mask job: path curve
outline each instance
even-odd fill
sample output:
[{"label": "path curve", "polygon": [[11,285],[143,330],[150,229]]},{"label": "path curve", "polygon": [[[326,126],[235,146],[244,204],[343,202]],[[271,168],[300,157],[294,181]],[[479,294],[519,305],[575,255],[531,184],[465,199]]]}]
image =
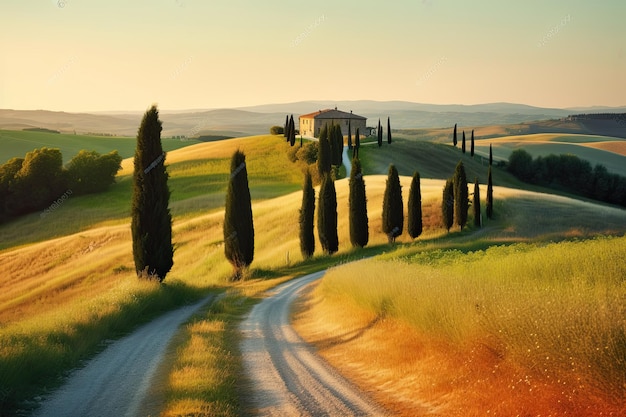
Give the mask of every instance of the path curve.
[{"label": "path curve", "polygon": [[148,394],[153,378],[171,340],[181,324],[204,305],[212,300],[213,296],[169,312],[142,326],[129,335],[112,343],[103,351],[88,362],[85,367],[73,372],[65,384],[44,401],[33,416],[40,417],[82,417],[135,416],[158,415],[158,399],[149,398]]},{"label": "path curve", "polygon": [[258,415],[269,416],[381,416],[387,414],[370,400],[367,396],[328,365],[295,333],[289,322],[290,308],[293,302],[308,285],[322,277],[326,271],[322,271],[291,281],[276,288],[271,296],[256,305],[240,327],[243,337],[241,348],[245,371],[250,383],[247,398],[252,412]]}]

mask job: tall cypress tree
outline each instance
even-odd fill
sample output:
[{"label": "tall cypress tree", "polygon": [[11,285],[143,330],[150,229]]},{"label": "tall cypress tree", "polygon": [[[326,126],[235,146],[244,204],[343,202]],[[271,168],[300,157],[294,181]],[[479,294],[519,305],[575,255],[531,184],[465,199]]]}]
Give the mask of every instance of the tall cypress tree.
[{"label": "tall cypress tree", "polygon": [[243,271],[252,263],[254,256],[254,232],[253,219],[245,156],[242,151],[236,150],[232,156],[230,168],[230,179],[226,199],[224,225],[223,224],[225,256],[233,266],[235,270],[234,280],[241,280]]},{"label": "tall cypress tree", "polygon": [[352,142],[351,125],[351,119],[349,119],[348,124],[348,137],[347,141],[348,143],[348,150],[352,150],[353,146],[352,147]]},{"label": "tall cypress tree", "polygon": [[492,166],[493,160],[492,144],[490,144],[489,157],[489,166]]},{"label": "tall cypress tree", "polygon": [[318,235],[323,251],[328,254],[332,254],[338,251],[337,218],[337,203],[335,186],[330,174],[328,173],[323,176],[320,189],[318,208],[318,216],[317,221]]},{"label": "tall cypress tree", "polygon": [[390,119],[388,116],[387,127],[387,143],[390,144],[392,143],[392,136],[390,124]]},{"label": "tall cypress tree", "polygon": [[492,172],[492,168],[493,167],[489,166],[488,173],[488,181],[486,201],[486,212],[487,218],[492,219],[493,219],[493,193]]},{"label": "tall cypress tree", "polygon": [[473,158],[474,154],[475,147],[474,136],[474,130],[472,130],[471,135],[470,153],[470,154]]},{"label": "tall cypress tree", "polygon": [[311,257],[313,254],[315,249],[314,226],[315,196],[315,191],[313,187],[311,175],[309,170],[306,169],[303,190],[302,205],[300,211],[299,221],[300,231],[300,246],[302,255],[305,259]]},{"label": "tall cypress tree", "polygon": [[288,141],[289,120],[289,115],[286,115],[286,117],[284,129],[284,136]]},{"label": "tall cypress tree", "polygon": [[291,115],[289,123],[289,134],[288,138],[291,146],[293,147],[295,144],[295,126],[294,122],[293,115]]},{"label": "tall cypress tree", "polygon": [[474,225],[478,227],[482,226],[481,218],[481,214],[480,191],[478,179],[479,178],[475,178],[474,189],[473,202],[472,206],[474,218]]},{"label": "tall cypress tree", "polygon": [[170,193],[167,182],[168,176],[165,165],[166,155],[162,148],[161,139],[162,124],[159,118],[156,106],[152,106],[145,114],[138,131],[137,142],[134,158],[133,191],[131,214],[131,228],[133,244],[133,253],[136,273],[141,277],[156,277],[162,282],[173,265],[172,220],[169,208],[169,201]]},{"label": "tall cypress tree", "polygon": [[342,163],[343,141],[343,137],[340,124],[332,124],[330,127],[330,138],[332,161],[332,165],[339,167]]},{"label": "tall cypress tree", "polygon": [[409,235],[414,239],[421,235],[423,228],[421,198],[421,191],[420,176],[419,172],[415,171],[412,180],[409,192],[408,203],[408,221],[407,227]]},{"label": "tall cypress tree", "polygon": [[457,124],[454,125],[453,136],[453,146],[456,147],[457,145]]},{"label": "tall cypress tree", "polygon": [[353,158],[357,158],[359,157],[360,139],[360,132],[358,126],[355,133],[355,144],[353,148]]},{"label": "tall cypress tree", "polygon": [[447,179],[443,190],[442,203],[442,215],[444,226],[448,232],[449,232],[454,222],[454,187],[452,179]]},{"label": "tall cypress tree", "polygon": [[379,118],[378,122],[377,131],[377,138],[378,146],[381,147],[382,145],[382,139],[383,135],[382,128]]},{"label": "tall cypress tree", "polygon": [[456,223],[461,229],[466,225],[467,221],[469,205],[468,196],[468,190],[467,179],[463,163],[460,161],[457,165],[454,176],[454,200],[455,204],[454,211]]},{"label": "tall cypress tree", "polygon": [[383,231],[388,237],[390,243],[395,242],[395,239],[402,234],[404,221],[402,193],[398,172],[395,165],[391,164],[389,168],[384,196],[382,212],[382,225]]},{"label": "tall cypress tree", "polygon": [[463,129],[462,136],[462,152],[465,153],[466,153],[466,139],[464,130]]},{"label": "tall cypress tree", "polygon": [[350,190],[349,197],[349,220],[350,238],[352,246],[357,247],[363,247],[367,245],[369,238],[367,207],[367,201],[364,181],[360,162],[358,158],[352,159],[352,169],[350,175],[349,186]]},{"label": "tall cypress tree", "polygon": [[322,178],[324,174],[330,173],[331,169],[331,150],[329,138],[329,132],[328,125],[325,124],[321,129],[319,137],[318,150],[318,159],[317,163],[319,176]]}]

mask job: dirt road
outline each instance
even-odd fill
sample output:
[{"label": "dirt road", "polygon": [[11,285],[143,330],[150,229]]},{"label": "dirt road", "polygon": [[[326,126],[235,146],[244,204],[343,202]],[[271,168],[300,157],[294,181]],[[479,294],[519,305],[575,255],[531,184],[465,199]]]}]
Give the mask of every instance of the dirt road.
[{"label": "dirt road", "polygon": [[165,353],[167,346],[179,327],[183,323],[204,304],[210,302],[211,298],[206,298],[198,302],[167,313],[108,346],[105,350],[88,362],[86,366],[72,373],[65,385],[44,401],[34,415],[44,417],[61,416],[65,417],[128,416],[139,416],[158,415],[159,411],[158,399],[147,395],[157,368]]},{"label": "dirt road", "polygon": [[247,399],[251,413],[266,416],[378,416],[386,414],[353,385],[330,368],[295,332],[289,324],[289,313],[291,304],[308,284],[322,277],[325,272],[319,272],[289,282],[278,287],[271,296],[255,306],[240,328],[243,334],[242,350],[245,371],[250,382],[249,386],[250,394]]}]

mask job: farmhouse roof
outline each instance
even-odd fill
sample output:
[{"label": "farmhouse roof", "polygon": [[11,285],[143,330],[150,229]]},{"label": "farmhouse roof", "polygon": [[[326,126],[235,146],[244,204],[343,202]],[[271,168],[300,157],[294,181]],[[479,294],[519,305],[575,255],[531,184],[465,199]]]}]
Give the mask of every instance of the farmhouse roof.
[{"label": "farmhouse roof", "polygon": [[366,120],[366,117],[360,116],[355,114],[342,111],[336,109],[327,109],[299,116],[302,118],[325,119],[355,119]]}]

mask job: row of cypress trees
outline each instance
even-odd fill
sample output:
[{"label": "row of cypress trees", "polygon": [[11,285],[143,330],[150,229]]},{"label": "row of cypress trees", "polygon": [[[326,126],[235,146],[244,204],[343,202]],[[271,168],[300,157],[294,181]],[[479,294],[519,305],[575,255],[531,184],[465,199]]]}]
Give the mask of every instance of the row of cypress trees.
[{"label": "row of cypress trees", "polygon": [[[360,161],[356,156],[352,161],[352,168],[349,181],[349,228],[350,240],[353,247],[365,247],[369,240],[369,226],[367,210],[367,200],[364,180]],[[338,251],[337,220],[337,209],[336,192],[332,176],[326,173],[322,179],[318,201],[317,232],[324,253],[332,254]],[[402,191],[397,168],[392,164],[389,169],[384,196],[382,217],[383,223],[383,232],[388,236],[390,244],[403,233],[404,221]],[[315,250],[314,225],[315,195],[310,172],[306,171],[304,182],[302,203],[299,214],[301,252],[305,258],[311,257]],[[408,232],[411,237],[415,238],[421,235],[423,227],[422,219],[420,174],[416,171],[413,176],[410,189],[408,207]]]}]

